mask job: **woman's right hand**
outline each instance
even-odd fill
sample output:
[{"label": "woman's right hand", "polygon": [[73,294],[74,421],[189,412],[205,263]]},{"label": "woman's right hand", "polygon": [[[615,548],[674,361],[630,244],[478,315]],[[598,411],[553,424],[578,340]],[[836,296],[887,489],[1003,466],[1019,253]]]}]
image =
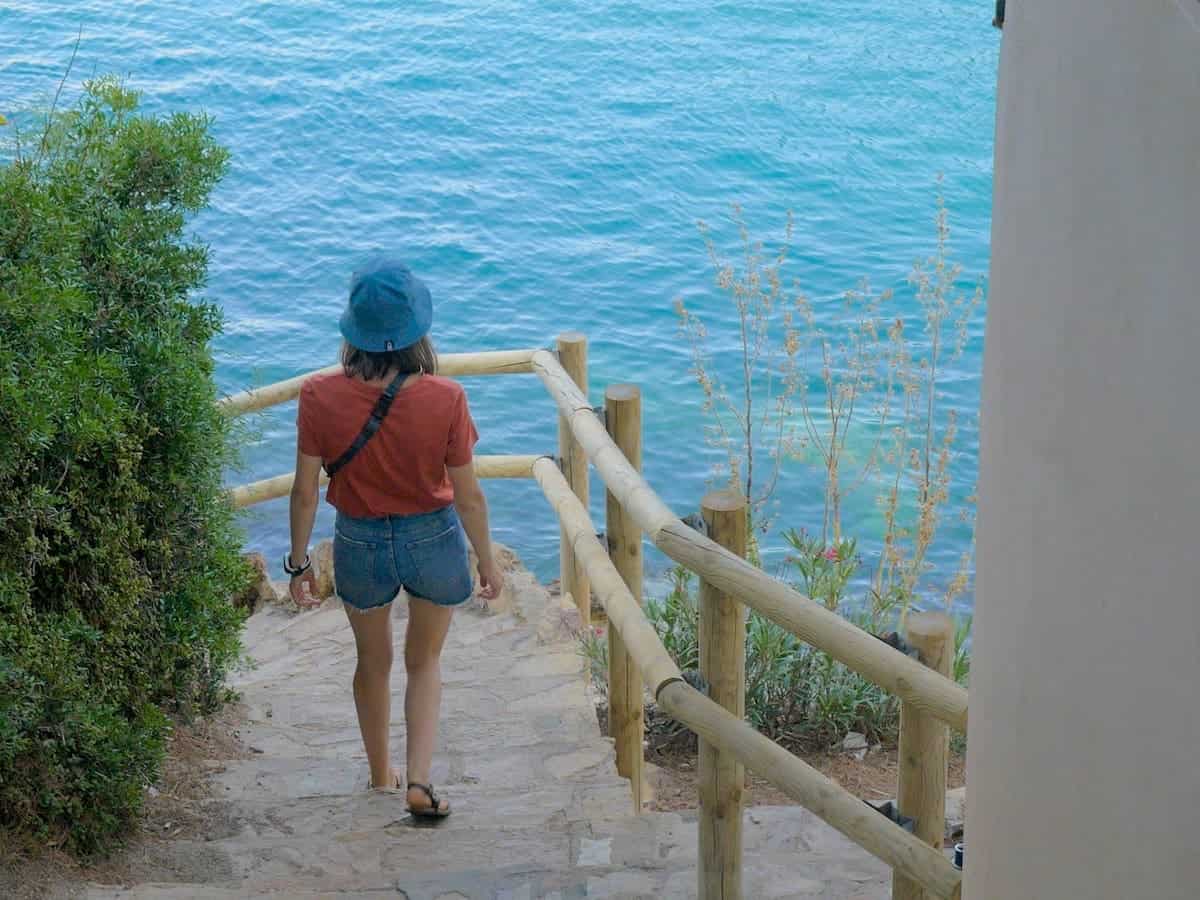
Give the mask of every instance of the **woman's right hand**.
[{"label": "woman's right hand", "polygon": [[504,575],[494,559],[490,558],[486,560],[481,560],[478,565],[478,571],[480,578],[480,598],[487,601],[497,599],[504,585]]},{"label": "woman's right hand", "polygon": [[478,555],[478,572],[480,579],[479,599],[486,603],[498,597],[504,585],[504,577],[493,556],[488,524],[487,504],[472,463],[446,469],[453,486],[455,506],[468,539]]},{"label": "woman's right hand", "polygon": [[293,601],[302,609],[310,609],[320,605],[323,601],[316,596],[317,586],[314,571],[310,568],[301,575],[294,576],[290,579],[289,592]]}]

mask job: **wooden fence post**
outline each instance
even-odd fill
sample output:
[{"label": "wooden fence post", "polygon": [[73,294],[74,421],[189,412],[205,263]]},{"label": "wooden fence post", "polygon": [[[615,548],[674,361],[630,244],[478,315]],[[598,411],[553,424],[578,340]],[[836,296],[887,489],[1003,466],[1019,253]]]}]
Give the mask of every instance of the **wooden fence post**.
[{"label": "wooden fence post", "polygon": [[[563,595],[570,595],[579,609],[581,629],[590,627],[591,608],[590,585],[586,574],[575,558],[574,552],[564,530],[560,534],[560,589]],[[573,491],[585,507],[589,509],[589,487],[588,460],[585,452],[576,439],[567,420],[559,415],[559,455],[565,476]],[[584,397],[588,397],[587,338],[581,332],[563,332],[557,339],[557,349],[560,364],[578,387]]]},{"label": "wooden fence post", "polygon": [[[742,896],[742,827],[744,766],[703,739],[699,740],[699,897],[703,900],[739,900]],[[709,686],[710,698],[740,719],[744,717],[745,695],[745,607],[702,579],[699,597],[699,671]],[[745,500],[735,491],[713,491],[702,499],[701,510],[710,538],[732,552],[745,557],[747,540],[747,513]]]},{"label": "wooden fence post", "polygon": [[[900,715],[898,809],[900,813],[915,820],[914,835],[940,850],[943,844],[945,821],[945,798],[948,766],[949,730],[945,724],[907,702],[902,702]],[[912,612],[907,617],[906,642],[918,651],[923,664],[943,675],[950,676],[953,662],[955,626],[950,616],[935,612]],[[925,900],[928,895],[918,883],[896,872],[893,876],[893,900]]]},{"label": "wooden fence post", "polygon": [[[608,629],[609,653],[609,728],[615,742],[617,768],[620,775],[630,779],[635,814],[641,812],[643,803],[643,741],[644,733],[642,676],[637,664],[628,652],[618,631],[610,625]],[[641,605],[643,592],[643,562],[642,533],[636,521],[611,492],[606,492],[606,536],[609,555],[636,602]],[[640,471],[642,462],[641,394],[637,386],[629,384],[613,384],[605,390],[606,426],[609,434],[635,470]]]}]

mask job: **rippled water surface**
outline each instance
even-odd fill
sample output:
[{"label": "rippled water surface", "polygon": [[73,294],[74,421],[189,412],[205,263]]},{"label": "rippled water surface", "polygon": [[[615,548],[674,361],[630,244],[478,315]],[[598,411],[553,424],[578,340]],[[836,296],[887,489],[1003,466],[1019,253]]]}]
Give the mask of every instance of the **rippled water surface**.
[{"label": "rippled water surface", "polygon": [[[672,0],[646,2],[303,2],[73,2],[0,2],[0,104],[6,114],[49,102],[82,27],[69,96],[90,73],[123,73],[150,110],[207,110],[232,155],[232,170],[193,229],[213,248],[208,295],[224,306],[228,328],[216,347],[220,387],[231,392],[332,362],[338,346],[336,320],[351,267],[366,251],[385,246],[404,254],[435,291],[437,344],[448,351],[548,345],[560,330],[579,329],[590,335],[593,396],[612,380],[636,381],[645,389],[645,472],[680,513],[695,509],[716,454],[702,445],[700,402],[671,303],[680,295],[707,318],[720,368],[732,375],[733,316],[715,289],[696,220],[711,222],[719,245],[737,248],[728,207],[740,202],[755,237],[777,238],[791,209],[796,219],[792,273],[829,323],[839,314],[835,298],[862,279],[897,290],[896,312],[915,310],[905,277],[915,259],[932,251],[938,175],[951,213],[951,250],[973,282],[987,273],[997,33],[990,28],[990,3],[961,0],[881,4],[849,0],[721,3]],[[551,452],[555,447],[553,407],[532,375],[467,382],[485,453]],[[490,484],[496,534],[545,578],[557,573],[557,529],[533,484]],[[953,488],[960,499],[974,484],[981,326],[948,378],[946,402],[964,413]],[[292,468],[294,406],[255,416],[239,482]],[[819,525],[821,484],[811,467],[790,463],[777,493],[781,525]],[[246,514],[248,542],[275,555],[286,546],[286,501],[275,501]],[[948,580],[971,533],[951,516],[933,560],[932,586]],[[847,507],[848,531],[870,537],[880,526],[871,491],[862,491]],[[319,535],[332,530],[327,509],[318,520]]]}]

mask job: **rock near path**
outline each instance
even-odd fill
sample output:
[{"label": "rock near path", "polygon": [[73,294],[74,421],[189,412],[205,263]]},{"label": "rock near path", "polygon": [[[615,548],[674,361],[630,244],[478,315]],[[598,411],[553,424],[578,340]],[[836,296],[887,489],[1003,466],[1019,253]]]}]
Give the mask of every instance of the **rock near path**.
[{"label": "rock near path", "polygon": [[[505,596],[492,610],[469,608],[456,615],[443,658],[445,684],[440,744],[433,780],[454,806],[454,815],[433,827],[419,825],[404,810],[403,797],[370,793],[350,688],[355,656],[351,631],[337,601],[301,614],[266,603],[246,624],[245,643],[254,665],[230,679],[241,695],[248,719],[240,731],[250,758],[211,760],[213,804],[222,808],[221,826],[205,840],[178,840],[169,848],[187,882],[89,886],[86,896],[95,900],[226,900],[230,898],[408,898],[412,900],[531,900],[535,898],[688,898],[696,896],[696,814],[655,813],[633,816],[628,785],[615,772],[612,744],[601,736],[587,691],[584,662],[576,647],[574,612],[546,590],[508,554],[512,566]],[[754,807],[745,811],[745,897],[878,900],[889,895],[887,868],[798,807]],[[404,761],[400,651],[407,606],[395,604],[397,656],[394,678],[394,759]]]}]

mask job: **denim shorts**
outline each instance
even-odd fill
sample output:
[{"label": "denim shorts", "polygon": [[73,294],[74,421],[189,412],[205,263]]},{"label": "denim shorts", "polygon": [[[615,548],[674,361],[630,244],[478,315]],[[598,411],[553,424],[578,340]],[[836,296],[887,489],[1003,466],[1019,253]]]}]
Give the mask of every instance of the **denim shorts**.
[{"label": "denim shorts", "polygon": [[417,596],[442,606],[456,606],[469,599],[473,589],[466,537],[455,508],[451,505],[433,512],[413,515],[396,515],[379,518],[355,518],[337,513],[333,553],[336,590],[343,602],[361,612],[390,605],[402,587],[411,596]]}]

